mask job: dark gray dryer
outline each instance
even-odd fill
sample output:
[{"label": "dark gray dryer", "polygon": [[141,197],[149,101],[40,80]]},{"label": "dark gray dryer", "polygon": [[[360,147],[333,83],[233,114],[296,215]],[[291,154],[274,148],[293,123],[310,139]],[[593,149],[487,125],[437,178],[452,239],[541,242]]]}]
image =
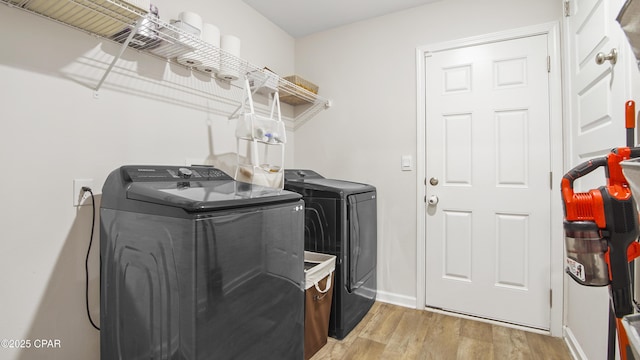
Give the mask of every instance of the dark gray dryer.
[{"label": "dark gray dryer", "polygon": [[329,326],[329,335],[341,340],[357,325],[370,309],[376,298],[377,226],[376,188],[370,185],[341,180],[327,179],[312,170],[285,169],[285,189],[302,194],[305,204],[305,250],[336,255],[336,270],[333,300]]},{"label": "dark gray dryer", "polygon": [[111,172],[103,188],[101,211],[101,359],[303,359],[304,329],[304,255],[303,244],[304,204],[299,194],[237,182],[219,169],[202,167],[144,166],[125,166]]}]

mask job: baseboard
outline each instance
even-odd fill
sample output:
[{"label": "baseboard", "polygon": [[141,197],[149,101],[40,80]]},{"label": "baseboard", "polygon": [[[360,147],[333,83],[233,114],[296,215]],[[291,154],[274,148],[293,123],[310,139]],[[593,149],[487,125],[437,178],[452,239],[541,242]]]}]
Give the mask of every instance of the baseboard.
[{"label": "baseboard", "polygon": [[416,299],[417,298],[403,295],[377,290],[376,300],[382,302],[400,306],[413,309],[416,309]]},{"label": "baseboard", "polygon": [[577,340],[569,327],[564,326],[564,339],[569,349],[571,355],[573,359],[578,360],[588,360],[587,356],[586,356]]}]

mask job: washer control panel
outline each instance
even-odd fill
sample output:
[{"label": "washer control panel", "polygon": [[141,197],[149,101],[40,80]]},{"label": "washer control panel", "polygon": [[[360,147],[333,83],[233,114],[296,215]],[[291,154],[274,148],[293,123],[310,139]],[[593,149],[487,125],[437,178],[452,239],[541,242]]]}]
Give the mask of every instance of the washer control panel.
[{"label": "washer control panel", "polygon": [[162,166],[123,166],[123,176],[129,181],[135,182],[142,181],[156,181],[160,182],[164,181],[183,180],[191,180],[195,181],[202,180],[232,180],[234,179],[221,170],[213,167],[198,166],[196,167]]}]

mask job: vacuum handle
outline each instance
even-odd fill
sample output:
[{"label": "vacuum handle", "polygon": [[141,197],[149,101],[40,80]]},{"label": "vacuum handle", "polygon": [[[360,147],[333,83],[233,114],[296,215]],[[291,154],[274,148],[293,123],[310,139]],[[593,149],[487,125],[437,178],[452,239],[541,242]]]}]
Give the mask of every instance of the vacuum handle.
[{"label": "vacuum handle", "polygon": [[[592,159],[584,162],[575,167],[568,172],[562,178],[568,180],[569,186],[573,190],[573,182],[577,179],[590,173],[598,168],[602,166],[607,166],[607,157],[599,157],[601,158]],[[640,148],[638,148],[639,152],[640,155]]]},{"label": "vacuum handle", "polygon": [[640,147],[634,147],[630,148],[630,158],[636,158],[640,157]]},{"label": "vacuum handle", "polygon": [[625,105],[625,118],[626,138],[627,146],[632,148],[635,144],[635,124],[636,126],[635,102],[632,100],[628,100]]},{"label": "vacuum handle", "polygon": [[[628,129],[634,129],[635,127],[635,102],[632,100],[630,100],[626,102],[625,107],[625,128]],[[633,146],[633,144],[629,145],[628,143],[628,146]]]}]

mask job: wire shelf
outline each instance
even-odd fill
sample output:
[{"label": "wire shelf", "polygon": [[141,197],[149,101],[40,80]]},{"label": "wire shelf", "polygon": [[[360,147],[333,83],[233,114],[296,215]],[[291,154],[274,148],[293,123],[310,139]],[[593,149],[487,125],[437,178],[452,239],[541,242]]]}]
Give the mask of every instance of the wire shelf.
[{"label": "wire shelf", "polygon": [[[106,71],[95,90],[98,90],[124,51],[128,47],[142,51],[165,60],[177,63],[189,69],[211,75],[230,82],[244,78],[246,74],[260,72],[270,76],[276,75],[252,64],[222,49],[204,41],[185,24],[180,22],[167,23],[145,10],[138,8],[123,0],[0,0],[2,3],[72,27],[85,32],[122,44],[120,53]],[[294,123],[308,119],[299,119],[310,114],[315,115],[323,108],[331,106],[328,100],[278,76],[277,89],[282,95],[292,95],[312,105],[295,118]]]}]

